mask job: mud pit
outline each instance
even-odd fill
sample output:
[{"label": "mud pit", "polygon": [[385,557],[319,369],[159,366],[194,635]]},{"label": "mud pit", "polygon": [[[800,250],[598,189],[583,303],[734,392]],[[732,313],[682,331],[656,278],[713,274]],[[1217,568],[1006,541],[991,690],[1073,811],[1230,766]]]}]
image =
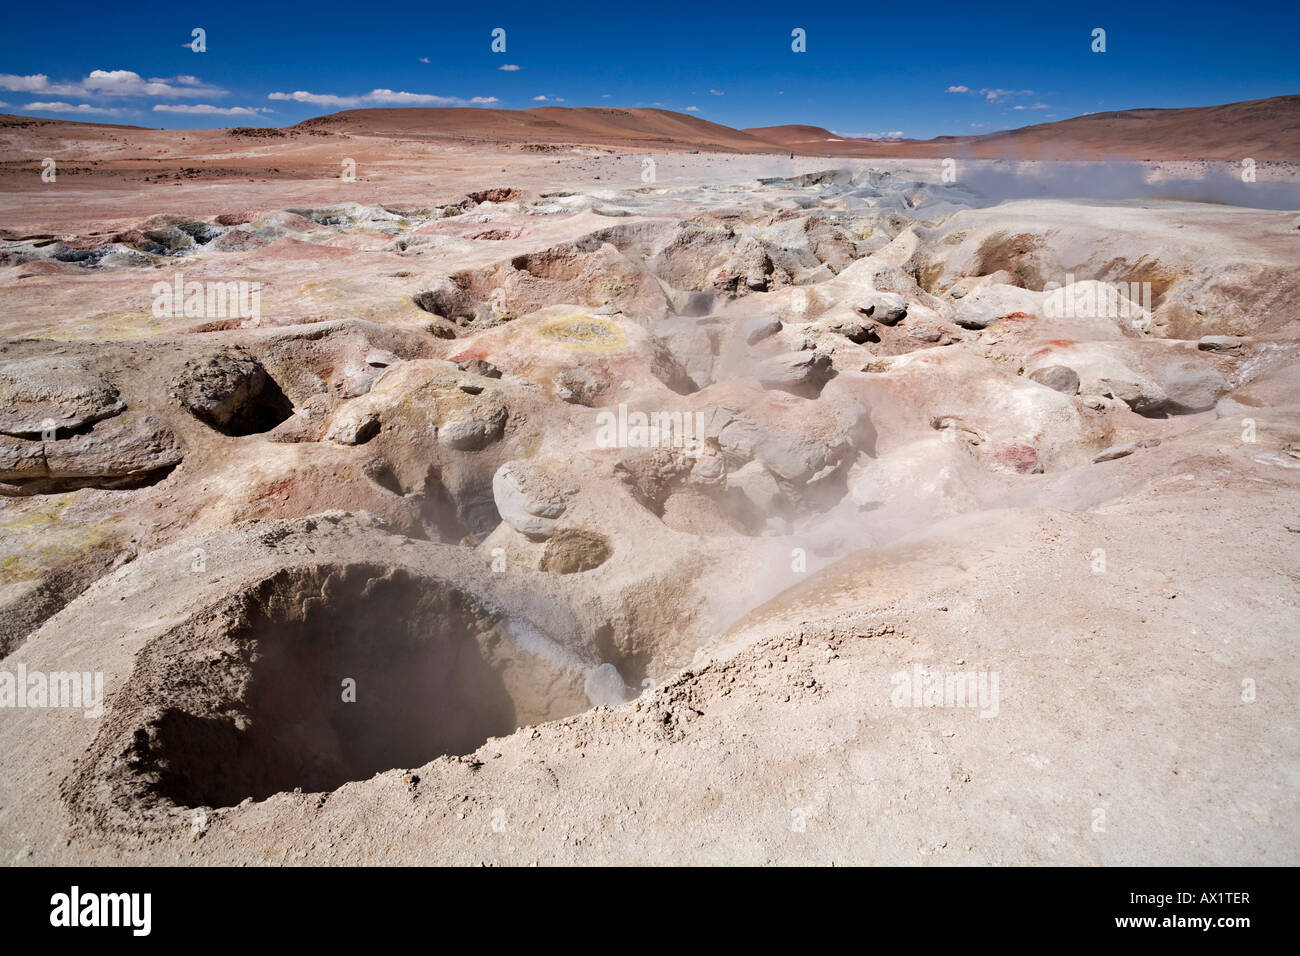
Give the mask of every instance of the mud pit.
[{"label": "mud pit", "polygon": [[111,781],[117,808],[226,807],[288,791],[326,792],[390,769],[419,767],[438,757],[471,753],[491,737],[508,735],[518,727],[567,716],[590,706],[582,673],[521,650],[517,634],[532,626],[511,620],[447,583],[378,564],[285,569],[153,642],[139,656],[128,701],[118,700],[85,771],[102,782]]},{"label": "mud pit", "polygon": [[[517,715],[516,704],[493,660],[501,623],[464,597],[403,574],[384,576],[378,568],[354,567],[345,569],[279,574],[247,598],[247,627],[223,635],[237,650],[220,673],[193,677],[207,693],[195,702],[197,712],[169,709],[148,726],[149,749],[135,758],[140,773],[158,779],[150,791],[181,806],[226,806],[288,790],[326,791],[395,767],[417,767],[440,755],[469,753],[490,737],[511,733],[524,717],[529,723],[557,715],[547,708]],[[234,683],[239,687],[232,700],[216,696]]]}]

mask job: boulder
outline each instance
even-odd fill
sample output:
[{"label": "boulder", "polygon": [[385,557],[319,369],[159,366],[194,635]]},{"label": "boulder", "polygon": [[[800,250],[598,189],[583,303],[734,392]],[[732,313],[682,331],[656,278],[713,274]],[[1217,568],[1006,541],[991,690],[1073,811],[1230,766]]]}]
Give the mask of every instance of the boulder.
[{"label": "boulder", "polygon": [[1130,455],[1139,448],[1154,447],[1160,444],[1160,439],[1149,438],[1121,445],[1112,446],[1104,450],[1093,457],[1092,462],[1097,463],[1114,460]]},{"label": "boulder", "polygon": [[943,339],[944,333],[942,329],[929,325],[916,325],[908,328],[908,336],[924,343],[931,344],[938,343]]},{"label": "boulder", "polygon": [[380,432],[381,422],[379,414],[373,410],[359,406],[351,407],[345,406],[325,436],[327,440],[340,445],[352,446],[364,444],[376,436]]},{"label": "boulder", "polygon": [[1057,360],[1054,364],[1066,364],[1078,374],[1080,381],[1079,393],[1086,395],[1110,396],[1124,402],[1134,411],[1144,415],[1163,415],[1168,403],[1168,395],[1154,377],[1141,369],[1140,356],[1126,347],[1110,343],[1078,343],[1056,351],[1052,354]]},{"label": "boulder", "polygon": [[47,476],[43,443],[0,434],[0,481],[22,480]]},{"label": "boulder", "polygon": [[136,418],[118,418],[100,425],[91,432],[53,441],[30,441],[0,435],[0,480],[22,482],[41,479],[49,479],[91,484],[143,477],[181,463],[182,451],[170,427],[159,419],[148,415]]},{"label": "boulder", "polygon": [[492,487],[494,501],[502,520],[521,533],[531,538],[542,539],[550,537],[556,531],[556,521],[566,510],[570,493],[544,471],[521,459],[504,463],[493,476]]},{"label": "boulder", "polygon": [[858,312],[846,309],[837,309],[825,315],[820,321],[826,330],[843,336],[856,344],[879,341],[879,327],[875,322],[868,319]]},{"label": "boulder", "polygon": [[743,496],[761,515],[772,515],[778,511],[782,502],[782,494],[778,483],[759,461],[750,461],[735,471],[728,473],[726,480],[726,488]]},{"label": "boulder", "polygon": [[1069,395],[1077,394],[1080,384],[1079,374],[1067,366],[1057,365],[1050,365],[1035,370],[1028,375],[1029,379],[1061,393]]},{"label": "boulder", "polygon": [[1042,294],[1004,283],[994,282],[966,296],[958,305],[954,318],[955,324],[970,329],[983,329],[999,318],[1018,312],[1033,315],[1039,314]]},{"label": "boulder", "polygon": [[43,443],[48,477],[59,479],[103,478],[126,478],[144,475],[179,464],[182,459],[181,449],[170,427],[158,418],[146,415],[138,418],[118,419],[97,428],[90,434],[78,435],[66,440]]},{"label": "boulder", "polygon": [[747,344],[751,346],[762,340],[767,338],[781,330],[783,324],[773,316],[754,316],[745,320],[741,325],[741,331]]},{"label": "boulder", "polygon": [[1211,365],[1202,359],[1188,359],[1163,365],[1158,372],[1158,377],[1167,395],[1166,410],[1175,413],[1189,413],[1207,410],[1214,407],[1220,397],[1229,390],[1229,382]]},{"label": "boulder", "polygon": [[833,374],[832,363],[829,355],[816,351],[800,351],[775,356],[760,363],[757,376],[764,387],[783,390],[802,395],[806,391],[820,389]]},{"label": "boulder", "polygon": [[707,329],[693,318],[672,318],[659,323],[656,329],[657,342],[668,354],[668,364],[677,366],[683,375],[689,379],[695,389],[706,387],[711,382],[714,357],[712,340]]},{"label": "boulder", "polygon": [[896,293],[878,291],[870,293],[856,302],[855,308],[882,324],[890,326],[895,325],[907,315],[908,303],[905,297]]},{"label": "boulder", "polygon": [[38,436],[44,431],[73,429],[117,415],[126,408],[117,390],[82,360],[55,356],[21,360],[0,365],[0,433],[21,436]]},{"label": "boulder", "polygon": [[502,376],[502,372],[492,363],[479,359],[471,359],[457,363],[458,369],[475,375],[499,380]]},{"label": "boulder", "polygon": [[438,426],[438,439],[441,444],[457,450],[468,451],[477,451],[499,438],[503,431],[508,415],[504,408],[498,406],[483,410],[471,409],[467,417],[447,421]]},{"label": "boulder", "polygon": [[1213,352],[1231,352],[1240,350],[1243,344],[1242,340],[1233,336],[1219,335],[1208,335],[1200,338],[1197,344],[1198,350]]},{"label": "boulder", "polygon": [[801,485],[821,476],[836,467],[850,450],[847,443],[830,441],[805,435],[793,435],[777,431],[763,440],[757,450],[757,460],[773,475],[793,485]]},{"label": "boulder", "polygon": [[1168,397],[1158,384],[1143,374],[1130,370],[1116,371],[1110,374],[1099,377],[1089,382],[1086,391],[1090,394],[1094,393],[1112,397],[1123,402],[1136,412],[1145,416],[1160,415],[1167,409]]},{"label": "boulder", "polygon": [[997,311],[992,305],[971,298],[962,302],[959,306],[954,317],[954,322],[961,327],[969,329],[984,329],[999,317]]},{"label": "boulder", "polygon": [[187,361],[173,386],[173,391],[182,406],[197,418],[223,433],[237,435],[267,431],[290,415],[292,406],[259,362],[251,356],[235,350],[227,350],[202,359]]}]

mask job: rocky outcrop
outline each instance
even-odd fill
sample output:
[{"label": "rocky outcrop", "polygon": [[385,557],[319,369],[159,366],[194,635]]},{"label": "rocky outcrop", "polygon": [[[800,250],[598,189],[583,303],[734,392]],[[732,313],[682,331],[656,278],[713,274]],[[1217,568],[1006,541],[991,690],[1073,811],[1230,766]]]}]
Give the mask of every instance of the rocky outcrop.
[{"label": "rocky outcrop", "polygon": [[84,360],[53,356],[10,362],[0,365],[0,434],[31,437],[77,429],[120,413],[126,407],[117,390]]},{"label": "rocky outcrop", "polygon": [[236,350],[226,350],[203,359],[188,361],[172,388],[179,403],[193,415],[224,434],[237,436],[269,431],[292,414],[292,405],[262,365],[253,357]]},{"label": "rocky outcrop", "polygon": [[555,531],[557,519],[564,514],[570,494],[556,478],[533,465],[520,461],[511,461],[501,466],[493,477],[492,490],[497,509],[503,520],[520,533],[533,538],[547,538]]},{"label": "rocky outcrop", "polygon": [[180,445],[170,427],[158,418],[146,415],[141,417],[124,416],[102,423],[89,432],[76,434],[65,439],[42,442],[0,436],[0,481],[23,493],[38,493],[82,487],[123,487],[153,479],[181,462],[183,456]]}]

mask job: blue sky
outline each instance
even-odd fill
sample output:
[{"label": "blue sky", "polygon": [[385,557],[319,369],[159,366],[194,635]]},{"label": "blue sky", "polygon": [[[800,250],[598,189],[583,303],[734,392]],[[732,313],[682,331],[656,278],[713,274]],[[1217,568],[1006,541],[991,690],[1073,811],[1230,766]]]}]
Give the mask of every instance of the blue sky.
[{"label": "blue sky", "polygon": [[[288,124],[347,107],[410,105],[567,106],[662,106],[737,127],[799,122],[858,136],[972,134],[1114,109],[1205,105],[1300,92],[1300,2],[1139,4],[975,3],[716,3],[628,2],[571,6],[538,2],[449,5],[396,2],[249,3],[236,1],[185,10],[96,4],[9,4],[0,49],[0,112],[174,128]],[[1106,29],[1106,53],[1091,52],[1092,29]],[[188,48],[195,27],[206,30],[206,53]],[[792,52],[791,30],[806,30],[807,52]],[[505,29],[506,52],[493,53],[491,31]]]}]

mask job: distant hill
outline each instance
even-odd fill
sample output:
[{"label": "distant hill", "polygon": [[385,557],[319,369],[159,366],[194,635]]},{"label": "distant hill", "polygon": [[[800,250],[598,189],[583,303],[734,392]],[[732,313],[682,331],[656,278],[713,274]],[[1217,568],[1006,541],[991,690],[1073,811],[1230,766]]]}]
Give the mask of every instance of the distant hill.
[{"label": "distant hill", "polygon": [[659,109],[633,108],[544,107],[522,110],[475,108],[402,108],[346,110],[302,122],[296,129],[342,131],[356,134],[523,143],[560,143],[655,148],[686,149],[692,148],[753,153],[769,151],[772,146],[741,131],[687,114]]},{"label": "distant hill", "polygon": [[757,139],[790,149],[805,146],[812,148],[819,144],[844,141],[845,137],[838,137],[833,133],[821,127],[808,125],[791,124],[785,125],[742,129],[742,132]]},{"label": "distant hill", "polygon": [[1168,109],[1140,109],[1090,114],[1069,119],[976,136],[944,136],[929,140],[848,140],[818,126],[790,125],[744,129],[745,134],[795,152],[861,156],[937,157],[955,155],[983,158],[1064,159],[1192,159],[1239,160],[1248,157],[1263,160],[1300,162],[1300,94],[1216,106]]},{"label": "distant hill", "polygon": [[[928,140],[871,140],[843,138],[819,126],[795,124],[736,129],[686,113],[642,108],[543,107],[521,110],[477,108],[397,108],[348,110],[317,117],[284,129],[287,134],[336,133],[366,136],[462,142],[469,144],[508,143],[541,148],[586,145],[633,151],[697,150],[748,153],[793,152],[798,154],[852,157],[948,157],[1034,159],[1116,159],[1300,161],[1300,94],[1214,106],[1170,109],[1138,109],[1092,114],[978,136],[943,136]],[[0,130],[31,144],[45,133],[63,135],[70,131],[90,140],[110,133],[143,128],[0,114]]]},{"label": "distant hill", "polygon": [[524,110],[457,108],[411,108],[349,110],[306,121],[298,127],[378,135],[481,141],[589,144],[622,148],[697,149],[744,152],[791,151],[802,155],[928,157],[955,155],[985,158],[1066,159],[1184,159],[1300,161],[1300,94],[1216,106],[1168,109],[1139,109],[1093,114],[978,136],[944,136],[929,140],[869,140],[845,138],[816,125],[791,124],[738,130],[691,115],[658,109],[547,107]]},{"label": "distant hill", "polygon": [[51,127],[58,127],[66,130],[71,127],[84,127],[89,130],[98,129],[143,130],[150,128],[136,125],[113,124],[92,122],[83,120],[68,120],[34,116],[0,113],[0,129]]},{"label": "distant hill", "polygon": [[968,141],[974,155],[1021,155],[1032,158],[1104,158],[1115,156],[1136,159],[1196,159],[1239,160],[1245,158],[1300,162],[1300,94],[1214,106],[1170,109],[1138,109],[1092,114],[985,135]]}]

